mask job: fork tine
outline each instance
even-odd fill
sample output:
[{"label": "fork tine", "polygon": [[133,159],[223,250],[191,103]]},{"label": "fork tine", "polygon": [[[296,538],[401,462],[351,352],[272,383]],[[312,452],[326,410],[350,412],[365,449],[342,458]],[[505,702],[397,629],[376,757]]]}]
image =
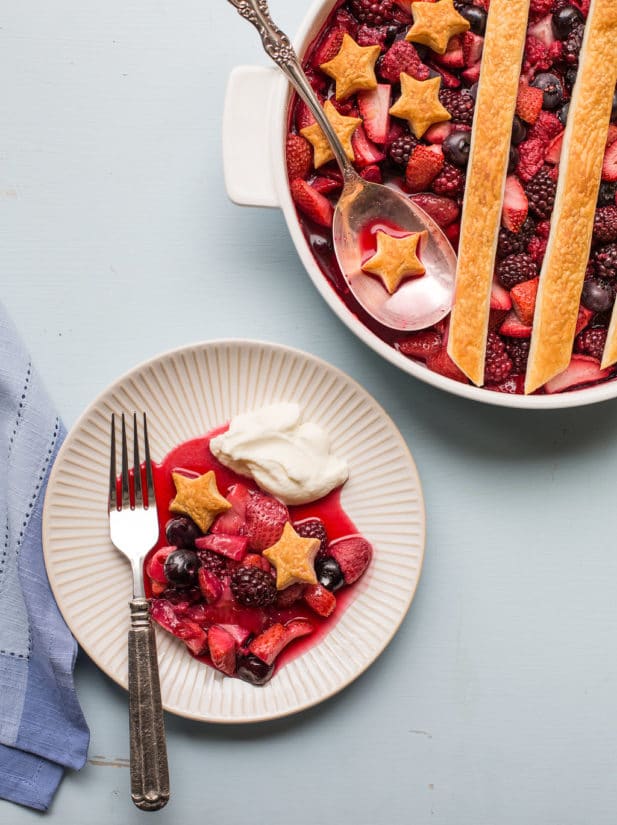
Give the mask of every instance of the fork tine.
[{"label": "fork tine", "polygon": [[134,411],[133,416],[133,436],[134,471],[134,480],[135,502],[135,507],[139,506],[143,507],[143,495],[141,475],[141,464],[139,454],[139,449],[137,423],[136,413]]},{"label": "fork tine", "polygon": [[148,504],[149,507],[156,507],[156,501],[154,489],[152,466],[149,445],[146,414],[144,411],[143,416],[144,448],[145,452],[145,464],[147,488]]},{"label": "fork tine", "polygon": [[111,420],[111,439],[110,462],[109,492],[108,511],[118,508],[118,501],[116,481],[117,481],[116,462],[116,439],[115,414],[112,413]]},{"label": "fork tine", "polygon": [[122,454],[121,458],[122,462],[122,508],[130,507],[130,494],[129,483],[128,460],[127,438],[126,435],[125,416],[123,412],[121,420],[122,442]]}]

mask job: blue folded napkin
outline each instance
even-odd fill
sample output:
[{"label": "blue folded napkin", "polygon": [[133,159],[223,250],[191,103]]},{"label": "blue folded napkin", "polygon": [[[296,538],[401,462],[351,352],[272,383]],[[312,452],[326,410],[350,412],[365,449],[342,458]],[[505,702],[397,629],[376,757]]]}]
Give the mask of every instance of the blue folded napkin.
[{"label": "blue folded napkin", "polygon": [[41,541],[43,500],[50,470],[65,433],[13,326],[0,304],[0,446],[1,452],[0,481],[0,797],[40,810],[47,809],[66,768],[80,769],[86,761],[89,732],[75,693],[73,675],[77,646],[60,614],[50,589],[44,565]]}]

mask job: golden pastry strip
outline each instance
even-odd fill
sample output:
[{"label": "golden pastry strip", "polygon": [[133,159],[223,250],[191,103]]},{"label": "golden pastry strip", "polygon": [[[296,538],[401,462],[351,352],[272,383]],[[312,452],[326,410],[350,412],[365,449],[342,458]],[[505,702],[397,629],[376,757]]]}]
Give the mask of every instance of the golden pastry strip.
[{"label": "golden pastry strip", "polygon": [[448,343],[448,354],[461,369],[477,386],[483,383],[491,288],[507,170],[512,126],[518,92],[530,0],[492,0],[488,18],[474,120],[461,227],[455,294]]},{"label": "golden pastry strip", "polygon": [[593,0],[586,25],[584,42],[581,50],[578,74],[571,101],[563,145],[558,183],[549,239],[540,278],[525,386],[525,393],[531,393],[568,367],[571,357],[580,300],[591,244],[596,204],[614,91],[617,78],[617,63],[615,59],[615,45],[617,41],[617,0]]}]

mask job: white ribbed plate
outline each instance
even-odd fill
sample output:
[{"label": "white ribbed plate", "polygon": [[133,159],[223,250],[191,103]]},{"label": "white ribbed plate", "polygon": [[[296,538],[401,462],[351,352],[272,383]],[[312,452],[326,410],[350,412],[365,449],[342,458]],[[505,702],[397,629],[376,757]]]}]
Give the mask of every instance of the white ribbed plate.
[{"label": "white ribbed plate", "polygon": [[190,657],[182,643],[157,627],[157,635],[163,703],[169,711],[200,720],[222,722],[260,721],[287,715],[316,704],[349,684],[377,658],[396,632],[411,603],[421,571],[424,550],[425,520],[422,492],[414,462],[396,426],[374,399],[347,375],[313,356],[274,344],[232,340],[203,343],[164,354],[140,366],[118,380],[90,406],[75,425],[62,448],[52,472],[45,501],[43,538],[46,567],[57,603],[78,642],[101,669],[122,686],[127,688],[127,635],[132,581],[128,561],[110,544],[106,507],[109,449],[109,424],[111,412],[147,411],[152,457],[157,461],[180,442],[203,434],[239,413],[279,401],[297,401],[307,417],[323,426],[330,433],[334,451],[348,459],[351,478],[343,489],[342,504],[359,529],[375,545],[375,558],[368,572],[358,584],[355,597],[330,633],[320,642],[282,668],[264,688],[226,677]]}]

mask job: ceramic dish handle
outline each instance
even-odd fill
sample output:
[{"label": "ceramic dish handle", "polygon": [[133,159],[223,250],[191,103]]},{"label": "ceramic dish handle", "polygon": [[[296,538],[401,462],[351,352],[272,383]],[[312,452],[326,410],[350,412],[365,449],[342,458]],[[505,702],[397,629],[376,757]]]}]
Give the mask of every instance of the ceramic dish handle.
[{"label": "ceramic dish handle", "polygon": [[272,133],[271,97],[276,83],[281,79],[276,69],[256,66],[241,66],[233,69],[227,84],[223,118],[223,161],[226,191],[231,200],[238,205],[272,207],[280,206],[274,181],[273,150],[277,139]]}]

